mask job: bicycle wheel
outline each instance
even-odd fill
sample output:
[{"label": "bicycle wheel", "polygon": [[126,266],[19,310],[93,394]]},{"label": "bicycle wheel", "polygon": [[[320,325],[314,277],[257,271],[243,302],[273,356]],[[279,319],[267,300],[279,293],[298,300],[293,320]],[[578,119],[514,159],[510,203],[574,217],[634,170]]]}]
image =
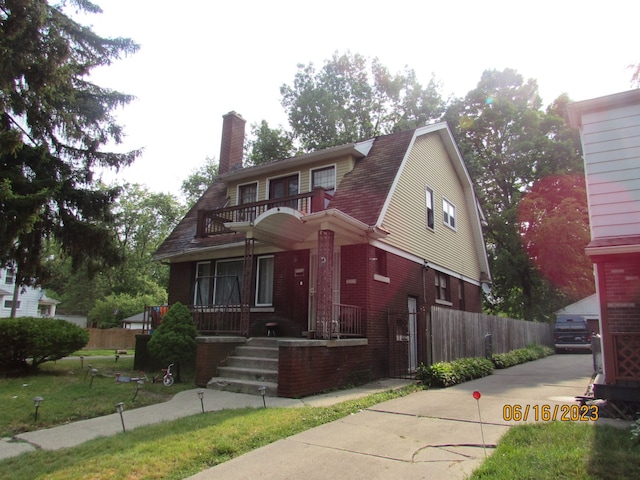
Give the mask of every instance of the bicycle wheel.
[{"label": "bicycle wheel", "polygon": [[174,383],[174,378],[171,376],[165,376],[163,379],[163,385],[168,387],[173,385]]}]

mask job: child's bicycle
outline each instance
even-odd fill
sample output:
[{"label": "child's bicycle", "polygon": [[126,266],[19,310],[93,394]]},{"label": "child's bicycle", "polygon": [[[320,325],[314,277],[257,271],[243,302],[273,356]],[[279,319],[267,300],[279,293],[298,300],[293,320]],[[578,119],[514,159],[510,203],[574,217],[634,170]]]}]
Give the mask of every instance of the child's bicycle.
[{"label": "child's bicycle", "polygon": [[[166,369],[161,369],[164,374],[162,377],[162,381],[163,385],[169,387],[173,385],[174,383],[174,379],[172,374],[171,369],[174,365],[172,362]],[[157,380],[161,380],[158,377],[154,378],[154,382]]]}]

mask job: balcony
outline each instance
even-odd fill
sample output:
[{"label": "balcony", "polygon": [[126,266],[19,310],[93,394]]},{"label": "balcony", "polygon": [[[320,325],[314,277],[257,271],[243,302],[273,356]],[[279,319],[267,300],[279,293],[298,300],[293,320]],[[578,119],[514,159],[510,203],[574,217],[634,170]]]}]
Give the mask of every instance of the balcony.
[{"label": "balcony", "polygon": [[311,192],[276,199],[272,199],[213,210],[199,210],[198,215],[198,236],[204,237],[233,232],[224,223],[251,222],[268,210],[280,207],[288,207],[305,214],[316,212],[326,209],[328,203],[333,197],[322,189],[318,188]]}]

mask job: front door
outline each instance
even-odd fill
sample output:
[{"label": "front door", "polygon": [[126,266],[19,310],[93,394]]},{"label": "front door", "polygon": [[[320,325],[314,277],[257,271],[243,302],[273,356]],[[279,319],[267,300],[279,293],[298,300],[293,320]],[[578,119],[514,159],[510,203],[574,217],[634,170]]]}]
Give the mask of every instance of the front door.
[{"label": "front door", "polygon": [[408,297],[408,331],[409,335],[408,356],[409,354],[408,363],[409,374],[415,372],[417,368],[417,299],[414,297]]}]

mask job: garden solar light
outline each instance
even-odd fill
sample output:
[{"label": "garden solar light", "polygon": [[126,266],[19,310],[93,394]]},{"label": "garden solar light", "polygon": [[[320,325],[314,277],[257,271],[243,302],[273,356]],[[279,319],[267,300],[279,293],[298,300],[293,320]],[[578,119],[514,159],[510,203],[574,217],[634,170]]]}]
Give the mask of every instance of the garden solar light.
[{"label": "garden solar light", "polygon": [[37,422],[38,415],[38,411],[40,404],[43,400],[43,397],[37,396],[33,398],[35,410],[34,417],[34,422]]},{"label": "garden solar light", "polygon": [[132,402],[134,402],[140,389],[142,389],[144,382],[143,380],[137,380],[136,390],[133,397]]},{"label": "garden solar light", "polygon": [[203,414],[205,412],[204,407],[203,400],[204,394],[204,390],[200,389],[197,392],[197,394],[200,400],[202,411]]},{"label": "garden solar light", "polygon": [[264,386],[260,386],[258,389],[260,393],[261,397],[262,396],[264,408],[266,408],[265,393],[266,395],[266,387]]},{"label": "garden solar light", "polygon": [[98,371],[98,370],[94,368],[92,369],[91,370],[91,377],[90,388],[91,388],[93,381]]},{"label": "garden solar light", "polygon": [[90,370],[91,372],[92,366],[91,364],[88,364],[83,381],[83,382],[85,381],[87,376],[89,372]]},{"label": "garden solar light", "polygon": [[115,405],[115,406],[117,410],[120,415],[123,431],[124,432],[126,431],[123,416],[124,406],[123,402],[121,402]]},{"label": "garden solar light", "polygon": [[81,369],[85,367],[83,367],[84,356],[80,355],[79,357],[81,362]]}]

